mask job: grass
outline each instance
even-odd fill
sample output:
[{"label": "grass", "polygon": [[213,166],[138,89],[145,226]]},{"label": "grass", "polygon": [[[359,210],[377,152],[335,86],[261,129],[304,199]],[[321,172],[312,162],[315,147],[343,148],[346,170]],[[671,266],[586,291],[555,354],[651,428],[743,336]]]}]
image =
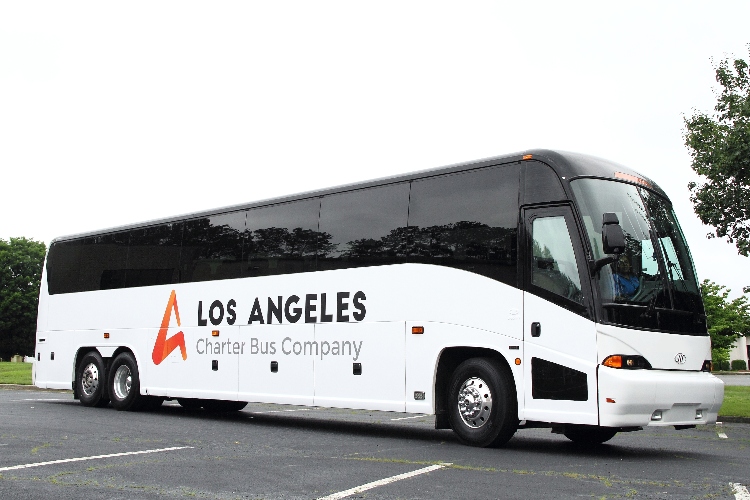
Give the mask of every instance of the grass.
[{"label": "grass", "polygon": [[10,384],[31,385],[32,381],[32,363],[22,363],[0,362],[0,384]]},{"label": "grass", "polygon": [[750,386],[724,386],[724,399],[723,404],[718,415],[727,416],[750,417]]}]

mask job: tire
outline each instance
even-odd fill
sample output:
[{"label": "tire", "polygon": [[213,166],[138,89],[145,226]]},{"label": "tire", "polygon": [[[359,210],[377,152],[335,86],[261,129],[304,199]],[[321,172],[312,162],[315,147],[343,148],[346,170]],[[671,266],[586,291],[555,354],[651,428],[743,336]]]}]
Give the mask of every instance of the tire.
[{"label": "tire", "polygon": [[146,398],[140,394],[140,385],[139,374],[137,364],[132,354],[128,352],[123,352],[114,359],[109,371],[108,384],[112,406],[119,411],[137,411],[147,402]]},{"label": "tire", "polygon": [[104,407],[108,405],[109,401],[109,397],[107,389],[106,366],[100,354],[94,350],[85,354],[81,360],[76,371],[76,378],[77,390],[80,402],[85,406],[92,407]]},{"label": "tire", "polygon": [[617,434],[617,430],[612,428],[582,425],[567,425],[563,433],[566,437],[577,444],[585,446],[596,446],[608,441]]},{"label": "tire", "polygon": [[448,389],[449,418],[451,427],[461,441],[468,445],[480,447],[500,447],[512,438],[518,426],[517,411],[517,402],[511,376],[494,361],[487,358],[472,358],[461,363],[455,370],[451,378]]},{"label": "tire", "polygon": [[201,402],[203,407],[206,411],[215,413],[234,412],[242,410],[247,404],[247,402],[237,401],[211,400],[203,400]]}]

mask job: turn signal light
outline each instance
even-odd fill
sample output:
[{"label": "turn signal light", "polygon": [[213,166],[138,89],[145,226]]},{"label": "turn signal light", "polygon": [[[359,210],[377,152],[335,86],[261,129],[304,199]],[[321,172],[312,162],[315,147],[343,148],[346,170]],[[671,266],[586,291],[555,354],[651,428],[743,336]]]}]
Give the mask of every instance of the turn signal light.
[{"label": "turn signal light", "polygon": [[213,337],[218,337],[220,332],[218,331],[220,330],[212,330],[212,332],[211,332]]},{"label": "turn signal light", "polygon": [[702,366],[701,371],[706,372],[710,372],[713,370],[712,361],[710,360],[705,360]]},{"label": "turn signal light", "polygon": [[651,369],[652,367],[648,361],[643,356],[635,355],[611,355],[603,360],[601,365],[619,369]]}]

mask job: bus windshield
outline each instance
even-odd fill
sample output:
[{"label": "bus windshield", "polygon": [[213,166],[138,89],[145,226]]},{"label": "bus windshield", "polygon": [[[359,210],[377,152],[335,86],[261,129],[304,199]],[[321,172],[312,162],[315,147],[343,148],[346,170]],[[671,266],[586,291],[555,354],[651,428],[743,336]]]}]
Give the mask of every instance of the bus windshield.
[{"label": "bus windshield", "polygon": [[592,277],[594,286],[598,291],[597,310],[600,321],[624,326],[692,335],[707,335],[704,310],[690,253],[669,201],[647,189],[627,183],[597,179],[578,179],[571,183],[582,217],[595,260],[605,257],[602,244],[602,216],[608,212],[616,214],[625,236],[625,250],[616,261],[603,267]]}]

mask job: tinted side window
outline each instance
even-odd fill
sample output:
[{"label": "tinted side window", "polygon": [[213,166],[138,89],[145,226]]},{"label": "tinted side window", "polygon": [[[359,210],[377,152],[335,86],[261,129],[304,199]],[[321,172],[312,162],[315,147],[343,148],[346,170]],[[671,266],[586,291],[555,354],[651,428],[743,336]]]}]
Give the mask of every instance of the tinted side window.
[{"label": "tinted side window", "polygon": [[176,223],[138,229],[130,231],[130,238],[125,286],[130,287],[158,285],[177,283],[179,279],[180,251],[182,236],[182,223]]},{"label": "tinted side window", "polygon": [[320,228],[320,243],[317,270],[324,270],[390,264],[406,262],[406,255],[403,238],[407,224],[409,196],[409,184],[403,183],[395,185],[384,186],[327,196],[321,200]]},{"label": "tinted side window", "polygon": [[79,287],[79,291],[87,291],[123,288],[125,284],[129,236],[128,232],[122,232],[84,238],[81,256]]},{"label": "tinted side window", "polygon": [[532,220],[532,258],[531,281],[534,285],[583,305],[583,298],[581,290],[581,284],[572,241],[563,215],[548,217],[539,217]]},{"label": "tinted side window", "polygon": [[47,258],[46,268],[47,272],[48,291],[50,295],[62,293],[70,293],[79,291],[79,270],[82,246],[82,240],[56,242],[51,245]]},{"label": "tinted side window", "polygon": [[519,166],[515,164],[488,168],[457,174],[451,174],[414,181],[412,185],[409,213],[409,261],[451,266],[480,274],[511,285],[517,286],[517,227],[519,216],[518,186]]},{"label": "tinted side window", "polygon": [[191,282],[237,278],[241,277],[241,266],[242,262],[246,212],[242,211],[186,221],[184,225],[180,260],[181,282]]},{"label": "tinted side window", "polygon": [[[244,276],[260,276],[286,274],[311,271],[315,271],[316,251],[318,240],[318,221],[320,202],[318,198],[248,210],[246,265],[243,271]],[[330,234],[319,243],[325,247],[330,244]]]}]

